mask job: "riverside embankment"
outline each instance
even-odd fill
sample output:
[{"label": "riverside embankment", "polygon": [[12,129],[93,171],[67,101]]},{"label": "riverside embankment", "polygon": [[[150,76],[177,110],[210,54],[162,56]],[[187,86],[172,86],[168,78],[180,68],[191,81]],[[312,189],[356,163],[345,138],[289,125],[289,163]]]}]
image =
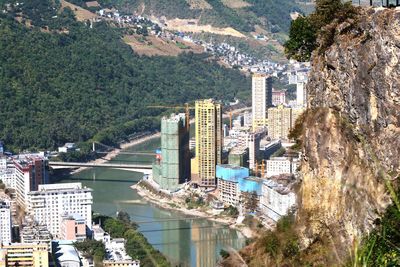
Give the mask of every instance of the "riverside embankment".
[{"label": "riverside embankment", "polygon": [[222,214],[222,212],[206,207],[202,207],[201,209],[195,208],[188,208],[186,207],[184,199],[177,197],[166,198],[159,195],[160,194],[155,194],[150,191],[139,182],[131,186],[132,189],[138,191],[136,192],[146,200],[154,204],[163,209],[176,211],[185,215],[191,216],[193,218],[202,218],[219,223],[223,224],[231,228],[239,231],[247,238],[251,238],[256,237],[257,233],[248,227],[241,223],[236,221],[237,219],[227,215]]},{"label": "riverside embankment", "polygon": [[[110,216],[115,216],[117,211],[125,210],[134,221],[138,222],[140,230],[154,247],[162,252],[171,262],[175,266],[197,266],[214,267],[220,257],[219,253],[221,249],[241,249],[245,244],[246,238],[242,233],[223,224],[200,217],[195,218],[173,210],[161,208],[139,195],[137,191],[131,189],[132,185],[140,181],[144,175],[135,172],[113,169],[95,168],[82,169],[68,177],[63,178],[60,182],[82,182],[83,185],[93,189],[93,211]],[[133,144],[125,144],[123,150],[128,152],[143,151],[153,151],[160,146],[160,136],[153,136],[143,140],[138,140]],[[154,156],[117,154],[110,156],[111,162],[138,162],[150,164],[153,160]]]}]

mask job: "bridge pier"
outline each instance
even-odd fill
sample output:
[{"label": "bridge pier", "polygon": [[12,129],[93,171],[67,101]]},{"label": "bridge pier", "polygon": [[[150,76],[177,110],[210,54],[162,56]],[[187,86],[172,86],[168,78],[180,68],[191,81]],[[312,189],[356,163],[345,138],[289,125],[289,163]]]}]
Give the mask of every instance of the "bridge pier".
[{"label": "bridge pier", "polygon": [[92,151],[95,152],[96,151],[95,146],[95,142],[93,142],[92,145]]}]

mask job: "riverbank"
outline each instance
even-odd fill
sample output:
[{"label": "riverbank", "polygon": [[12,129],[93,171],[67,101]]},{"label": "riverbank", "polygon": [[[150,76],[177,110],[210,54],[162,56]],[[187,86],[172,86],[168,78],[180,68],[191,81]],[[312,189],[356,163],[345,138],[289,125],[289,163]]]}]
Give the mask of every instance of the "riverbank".
[{"label": "riverbank", "polygon": [[[153,139],[156,138],[160,138],[161,136],[161,132],[157,132],[152,134],[135,139],[130,141],[126,143],[123,143],[119,144],[120,148],[111,150],[111,151],[107,153],[104,157],[96,159],[97,160],[89,161],[88,163],[100,164],[105,163],[111,160],[117,156],[119,155],[120,151],[129,148],[133,146],[138,145]],[[237,108],[223,114],[222,117],[225,118],[229,118],[233,113],[233,115],[244,112],[245,111],[251,110],[251,107],[243,107],[241,108]],[[89,168],[91,167],[80,167],[70,172],[71,175],[76,174]],[[193,118],[190,120],[190,124],[194,124],[195,120]]]},{"label": "riverbank", "polygon": [[[90,161],[87,163],[100,164],[106,163],[114,158],[119,155],[120,151],[127,149],[133,146],[138,145],[156,138],[160,138],[162,133],[158,132],[145,136],[129,141],[130,142],[120,144],[120,148],[118,148],[114,149],[107,153],[104,157],[96,159],[96,160]],[[72,171],[70,174],[75,174],[85,170],[92,167],[81,167]]]},{"label": "riverbank", "polygon": [[188,215],[199,218],[203,218],[208,220],[227,225],[229,228],[234,229],[240,232],[247,238],[254,238],[258,234],[248,227],[242,224],[238,224],[236,218],[228,217],[227,216],[221,217],[220,212],[211,213],[204,210],[194,209],[190,209],[186,208],[183,200],[176,197],[169,199],[153,193],[142,186],[140,186],[140,182],[131,186],[132,189],[137,191],[138,195],[147,201],[157,206],[162,209],[176,211]]}]

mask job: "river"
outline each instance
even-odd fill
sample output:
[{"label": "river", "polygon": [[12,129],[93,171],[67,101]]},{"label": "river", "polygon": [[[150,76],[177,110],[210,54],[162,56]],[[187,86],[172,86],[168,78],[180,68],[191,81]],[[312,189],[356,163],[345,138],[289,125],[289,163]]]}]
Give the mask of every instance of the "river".
[{"label": "river", "polygon": [[[210,267],[215,266],[218,259],[220,250],[232,248],[239,249],[244,246],[245,238],[241,233],[226,226],[205,219],[185,220],[186,215],[176,212],[164,210],[144,200],[130,187],[141,179],[142,174],[129,171],[100,168],[94,168],[83,171],[61,181],[64,182],[80,182],[84,185],[93,189],[93,211],[113,217],[117,211],[126,211],[134,221],[139,222],[139,231],[143,233],[152,245],[163,253],[174,266],[187,266]],[[123,155],[119,154],[113,161],[126,163],[133,162],[150,162],[154,160],[152,156]],[[125,151],[153,151],[160,146],[160,139],[158,138],[129,148]]]}]

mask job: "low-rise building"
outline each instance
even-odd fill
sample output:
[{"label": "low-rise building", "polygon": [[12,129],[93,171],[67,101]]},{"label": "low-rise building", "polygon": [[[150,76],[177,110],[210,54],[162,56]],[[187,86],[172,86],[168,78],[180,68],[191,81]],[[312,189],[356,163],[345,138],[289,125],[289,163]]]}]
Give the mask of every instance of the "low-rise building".
[{"label": "low-rise building", "polygon": [[54,258],[56,262],[56,266],[63,267],[80,267],[82,266],[81,261],[81,259],[78,252],[74,246],[72,241],[60,240],[56,240],[58,241],[53,241],[51,245],[52,249],[53,258]]},{"label": "low-rise building", "polygon": [[106,267],[140,267],[140,261],[138,260],[122,260],[118,261],[108,260],[104,260],[103,262],[103,266]]},{"label": "low-rise building", "polygon": [[275,176],[270,179],[263,182],[262,187],[260,202],[260,206],[262,214],[267,217],[277,222],[281,217],[285,215],[295,206],[296,202],[296,195],[294,192],[294,188],[296,181],[292,175],[283,175],[279,176]]},{"label": "low-rise building", "polygon": [[41,224],[35,221],[31,218],[27,216],[25,224],[23,223],[21,232],[20,234],[22,243],[29,244],[47,244],[50,248],[52,237],[45,224]]},{"label": "low-rise building", "polygon": [[297,170],[298,164],[299,163],[297,159],[294,159],[286,157],[273,157],[268,160],[267,159],[266,167],[267,177],[284,174],[295,174]]},{"label": "low-rise building", "polygon": [[62,216],[60,228],[60,238],[63,240],[78,241],[82,241],[86,239],[86,222],[84,218],[79,214],[72,214],[70,215]]},{"label": "low-rise building", "polygon": [[62,153],[66,153],[75,151],[76,150],[76,146],[75,143],[66,143],[64,146],[60,147],[58,147],[58,152]]},{"label": "low-rise building", "polygon": [[109,243],[110,241],[110,235],[102,229],[100,225],[93,225],[92,228],[92,238],[95,240],[100,241],[104,243]]},{"label": "low-rise building", "polygon": [[229,205],[236,206],[243,202],[243,193],[251,193],[255,192],[257,194],[257,198],[259,198],[261,194],[261,189],[262,179],[255,177],[249,177],[249,169],[230,165],[217,165],[218,191],[218,197],[224,204]]},{"label": "low-rise building", "polygon": [[0,266],[20,266],[43,267],[49,267],[48,249],[48,245],[44,244],[31,244],[15,243],[8,245],[0,245]]},{"label": "low-rise building", "polygon": [[127,254],[125,250],[125,240],[122,238],[117,238],[113,239],[109,242],[105,244],[107,253],[106,258],[103,262],[104,267],[121,267],[119,266],[128,267],[140,267],[140,261],[138,260],[134,260],[128,255]]}]

